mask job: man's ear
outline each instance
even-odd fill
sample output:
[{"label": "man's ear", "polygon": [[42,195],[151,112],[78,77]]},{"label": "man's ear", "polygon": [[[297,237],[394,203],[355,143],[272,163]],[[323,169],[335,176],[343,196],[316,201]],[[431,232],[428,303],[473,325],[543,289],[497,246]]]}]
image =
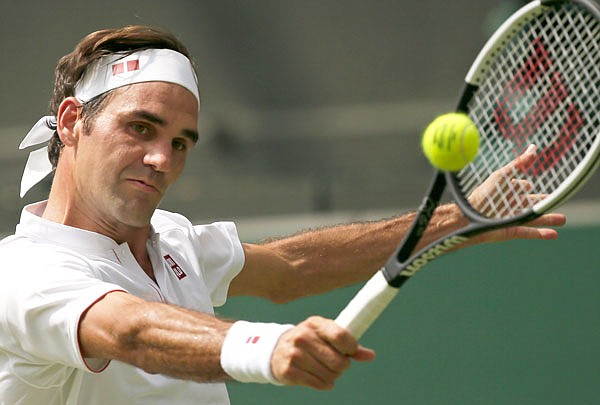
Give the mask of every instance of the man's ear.
[{"label": "man's ear", "polygon": [[66,146],[72,146],[76,141],[78,135],[76,129],[76,125],[79,121],[81,109],[81,103],[74,97],[68,97],[62,101],[58,109],[57,116],[57,131],[62,143]]}]

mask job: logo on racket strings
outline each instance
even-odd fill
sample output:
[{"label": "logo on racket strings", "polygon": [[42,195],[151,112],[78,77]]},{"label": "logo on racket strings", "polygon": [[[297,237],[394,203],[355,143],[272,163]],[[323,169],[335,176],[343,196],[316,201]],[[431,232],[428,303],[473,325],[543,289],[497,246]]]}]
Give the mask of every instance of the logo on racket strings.
[{"label": "logo on racket strings", "polygon": [[557,67],[561,61],[555,61],[548,48],[539,37],[532,41],[532,51],[512,78],[504,87],[502,92],[496,102],[494,113],[494,119],[501,135],[515,144],[514,154],[519,155],[525,147],[532,143],[537,143],[535,139],[529,139],[545,124],[554,120],[553,115],[559,111],[563,111],[564,121],[552,127],[551,134],[544,135],[554,137],[554,141],[539,152],[539,157],[532,169],[533,175],[537,175],[555,166],[572,147],[577,139],[580,130],[585,123],[581,110],[577,104],[569,99],[570,92],[566,81]]},{"label": "logo on racket strings", "polygon": [[466,236],[454,235],[445,240],[441,243],[429,249],[412,261],[412,263],[399,274],[406,277],[410,277],[412,276],[431,261],[455,247],[463,243],[469,239]]}]

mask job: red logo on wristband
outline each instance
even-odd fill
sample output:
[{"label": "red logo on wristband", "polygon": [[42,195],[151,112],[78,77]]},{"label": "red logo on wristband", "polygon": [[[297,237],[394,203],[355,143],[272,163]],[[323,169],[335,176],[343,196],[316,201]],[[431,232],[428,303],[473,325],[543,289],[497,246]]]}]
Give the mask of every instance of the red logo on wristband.
[{"label": "red logo on wristband", "polygon": [[246,344],[255,344],[259,341],[260,337],[261,336],[251,336],[246,340]]}]

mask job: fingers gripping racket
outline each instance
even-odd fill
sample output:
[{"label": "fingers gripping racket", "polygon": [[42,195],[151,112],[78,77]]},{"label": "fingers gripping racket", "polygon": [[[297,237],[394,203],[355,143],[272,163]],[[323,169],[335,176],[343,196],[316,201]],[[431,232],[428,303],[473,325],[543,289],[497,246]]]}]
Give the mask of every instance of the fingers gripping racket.
[{"label": "fingers gripping racket", "polygon": [[[466,77],[466,84],[456,110],[466,113],[476,125],[481,137],[478,155],[468,166],[457,172],[436,171],[427,194],[419,208],[411,228],[385,266],[372,277],[338,316],[336,322],[350,331],[356,338],[360,338],[391,301],[403,284],[430,261],[474,236],[489,230],[521,224],[533,220],[563,203],[593,174],[599,163],[600,147],[600,7],[592,1],[538,1],[527,4],[506,20],[488,41],[475,60]],[[469,224],[413,253],[447,187]]]}]

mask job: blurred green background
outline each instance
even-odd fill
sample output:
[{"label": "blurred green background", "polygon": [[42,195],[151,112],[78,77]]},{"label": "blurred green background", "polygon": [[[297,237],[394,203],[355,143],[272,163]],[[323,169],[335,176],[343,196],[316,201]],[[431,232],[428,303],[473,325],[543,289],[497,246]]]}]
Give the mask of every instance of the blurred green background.
[{"label": "blurred green background", "polygon": [[[600,239],[600,226],[570,226],[562,231],[559,240],[548,242],[512,242],[468,248],[443,257],[433,262],[402,288],[401,293],[361,340],[363,344],[378,351],[376,360],[370,363],[355,363],[331,391],[321,392],[299,387],[281,387],[234,383],[229,386],[232,403],[247,404],[478,404],[597,404],[600,397],[600,301],[597,294],[600,281],[600,261],[596,250]],[[313,314],[334,318],[359,288],[355,287],[283,305],[276,305],[255,299],[233,299],[217,312],[231,317],[265,321],[298,322]]]}]

